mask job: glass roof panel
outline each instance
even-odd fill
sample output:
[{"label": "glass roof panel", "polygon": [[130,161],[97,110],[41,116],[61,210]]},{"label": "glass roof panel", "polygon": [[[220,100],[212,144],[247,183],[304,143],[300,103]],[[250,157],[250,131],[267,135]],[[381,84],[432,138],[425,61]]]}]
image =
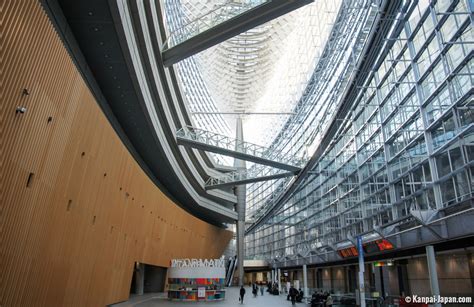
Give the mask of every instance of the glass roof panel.
[{"label": "glass roof panel", "polygon": [[[304,91],[318,62],[340,8],[342,0],[315,1],[315,2],[223,42],[175,65],[188,108],[196,127],[234,137],[235,119],[239,117],[243,118],[244,136],[246,141],[265,146],[270,145],[289,117]],[[224,1],[165,0],[166,13],[165,20],[169,31],[172,32],[193,20],[229,2]],[[248,5],[247,1],[233,1],[234,5]]]}]

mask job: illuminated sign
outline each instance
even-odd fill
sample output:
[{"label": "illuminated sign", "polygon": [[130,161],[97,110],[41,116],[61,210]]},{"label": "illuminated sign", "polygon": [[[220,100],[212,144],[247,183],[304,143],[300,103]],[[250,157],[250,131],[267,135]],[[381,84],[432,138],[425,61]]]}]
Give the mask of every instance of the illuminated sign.
[{"label": "illuminated sign", "polygon": [[[394,249],[394,247],[392,243],[385,239],[380,239],[375,241],[369,242],[363,244],[363,251],[368,254],[370,254],[378,252],[390,250]],[[358,256],[358,252],[356,247],[352,246],[352,247],[345,248],[337,251],[339,255],[343,258],[356,257]]]},{"label": "illuminated sign", "polygon": [[183,268],[188,267],[192,268],[205,267],[209,267],[224,268],[225,264],[224,257],[223,257],[219,259],[172,259],[170,265],[171,267],[178,268]]},{"label": "illuminated sign", "polygon": [[376,245],[377,244],[380,251],[389,250],[393,249],[394,248],[393,244],[388,241],[385,239],[375,241]]},{"label": "illuminated sign", "polygon": [[354,247],[348,247],[350,248],[341,249],[343,250],[338,250],[339,255],[344,258],[353,257],[358,256],[358,253],[356,248]]},{"label": "illuminated sign", "polygon": [[393,262],[391,261],[377,261],[373,263],[373,266],[376,267],[393,266]]}]

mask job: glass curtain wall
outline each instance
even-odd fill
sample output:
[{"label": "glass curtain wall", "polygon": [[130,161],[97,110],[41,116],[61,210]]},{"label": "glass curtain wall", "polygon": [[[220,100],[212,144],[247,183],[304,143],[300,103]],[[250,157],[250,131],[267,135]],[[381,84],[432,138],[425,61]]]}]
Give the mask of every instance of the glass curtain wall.
[{"label": "glass curtain wall", "polygon": [[[357,80],[361,87],[344,124],[309,175],[279,211],[253,233],[246,236],[246,253],[249,258],[273,259],[290,255],[305,255],[309,251],[346,240],[349,235],[354,236],[372,231],[375,226],[381,226],[410,215],[410,210],[454,208],[473,197],[474,157],[473,46],[472,13],[468,0],[447,1],[412,1],[405,16],[398,16],[389,37],[380,48],[379,58],[366,80]],[[336,106],[339,92],[336,83],[343,82],[350,72],[350,59],[344,57],[349,53],[357,54],[358,45],[355,41],[345,52],[333,52],[329,58],[340,63],[332,72],[333,78],[317,78],[322,72],[316,68],[314,83],[309,84],[305,100],[317,99],[318,103],[300,103],[301,108],[306,108],[300,117],[291,119],[272,146],[279,149],[310,147],[318,142],[330,118],[324,118],[334,110],[330,101]],[[286,184],[286,180],[249,186],[248,199],[250,206],[249,220],[258,217],[259,210],[264,210],[270,195]],[[359,23],[360,28],[347,33],[365,33],[364,27],[370,20]],[[366,8],[364,19],[371,18],[370,8],[362,4],[360,11]],[[343,34],[344,27],[339,32],[336,24],[333,39]],[[342,10],[349,10],[353,7],[344,2]]]},{"label": "glass curtain wall", "polygon": [[[374,20],[377,10],[376,6],[371,5],[371,1],[360,0],[358,1],[343,1],[331,32],[311,78],[294,110],[294,115],[284,124],[269,148],[274,151],[305,158],[309,158],[316,148],[338,105],[338,101],[347,85],[352,74]],[[292,178],[285,178],[251,185],[247,187],[247,220],[251,222],[259,218],[273,202],[286,188],[291,182]]]}]

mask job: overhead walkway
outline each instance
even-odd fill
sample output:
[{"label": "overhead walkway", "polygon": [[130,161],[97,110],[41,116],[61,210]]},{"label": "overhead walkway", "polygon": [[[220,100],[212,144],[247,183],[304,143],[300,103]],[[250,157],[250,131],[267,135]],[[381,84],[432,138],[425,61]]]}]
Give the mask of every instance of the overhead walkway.
[{"label": "overhead walkway", "polygon": [[277,0],[271,1],[267,0],[243,1],[228,0],[222,5],[186,24],[181,28],[171,33],[167,39],[162,49],[162,56],[164,66],[168,67],[182,60],[239,34],[285,14],[314,1],[315,0]]},{"label": "overhead walkway", "polygon": [[238,141],[237,139],[215,133],[201,129],[192,127],[185,127],[177,130],[177,144],[219,154],[230,156],[239,159],[278,168],[292,172],[299,172],[304,164],[304,159],[300,159],[288,154],[265,147],[250,143]]},{"label": "overhead walkway", "polygon": [[263,167],[252,168],[247,170],[240,170],[224,174],[220,176],[216,177],[211,177],[206,181],[205,188],[207,190],[220,188],[263,181],[271,180],[293,176],[297,174],[297,171],[285,171],[280,169],[263,166]]}]

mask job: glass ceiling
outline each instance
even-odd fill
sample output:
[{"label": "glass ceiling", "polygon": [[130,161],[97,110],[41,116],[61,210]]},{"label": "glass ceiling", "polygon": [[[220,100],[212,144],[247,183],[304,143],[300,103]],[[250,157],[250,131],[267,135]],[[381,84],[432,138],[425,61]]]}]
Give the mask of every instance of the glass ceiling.
[{"label": "glass ceiling", "polygon": [[[189,112],[196,127],[234,137],[235,121],[237,117],[242,117],[245,141],[265,146],[269,146],[293,112],[295,105],[300,99],[317,64],[341,5],[342,1],[326,0],[313,3],[246,32],[178,63],[175,67]],[[173,33],[203,16],[230,4],[235,5],[249,6],[253,1],[228,1],[165,0],[166,21],[168,32]],[[215,157],[220,163],[231,164],[233,159]]]}]

